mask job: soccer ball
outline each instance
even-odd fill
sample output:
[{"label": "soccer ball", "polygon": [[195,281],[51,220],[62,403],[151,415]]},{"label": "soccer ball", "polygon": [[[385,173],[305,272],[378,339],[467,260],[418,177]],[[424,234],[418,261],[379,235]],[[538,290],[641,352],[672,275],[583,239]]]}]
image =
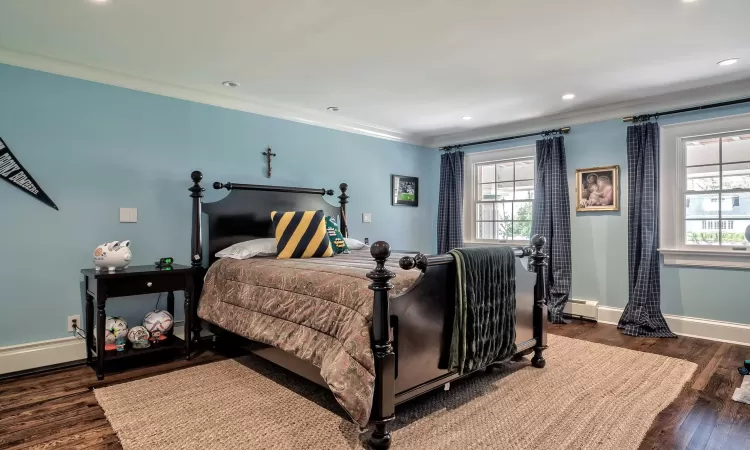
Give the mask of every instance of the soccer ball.
[{"label": "soccer ball", "polygon": [[149,339],[150,335],[149,331],[145,327],[141,326],[135,326],[128,331],[127,336],[128,341],[132,343],[136,341],[144,341]]},{"label": "soccer ball", "polygon": [[173,318],[171,314],[163,309],[159,311],[153,311],[148,313],[145,317],[143,322],[143,326],[151,335],[155,339],[165,335],[173,327]]},{"label": "soccer ball", "polygon": [[118,338],[124,337],[128,334],[128,329],[127,322],[123,319],[119,317],[107,317],[105,324],[105,344],[114,344]]}]

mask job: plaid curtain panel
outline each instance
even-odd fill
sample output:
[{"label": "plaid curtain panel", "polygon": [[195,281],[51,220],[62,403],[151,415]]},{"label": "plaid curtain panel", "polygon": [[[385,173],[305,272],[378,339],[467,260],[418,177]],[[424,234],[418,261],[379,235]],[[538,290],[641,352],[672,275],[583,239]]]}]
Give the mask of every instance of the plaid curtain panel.
[{"label": "plaid curtain panel", "polygon": [[628,127],[627,135],[628,187],[628,252],[629,274],[629,300],[617,326],[627,335],[643,337],[677,337],[669,328],[660,309],[660,271],[658,251],[658,220],[659,130],[658,123],[645,123]]},{"label": "plaid curtain panel", "polygon": [[544,274],[549,320],[553,323],[568,323],[563,317],[563,311],[570,295],[572,274],[571,245],[570,204],[565,155],[564,140],[561,136],[536,141],[536,175],[532,222],[532,234],[539,234],[548,239],[543,250],[550,257]]},{"label": "plaid curtain panel", "polygon": [[451,250],[463,246],[463,234],[462,230],[464,181],[464,152],[444,153],[441,157],[441,166],[437,234],[439,255]]}]

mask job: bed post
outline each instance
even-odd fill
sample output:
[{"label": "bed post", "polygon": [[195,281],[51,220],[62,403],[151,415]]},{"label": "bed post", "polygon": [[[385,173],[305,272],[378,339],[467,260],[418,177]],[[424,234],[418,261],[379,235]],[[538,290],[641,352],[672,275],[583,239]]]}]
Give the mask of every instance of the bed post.
[{"label": "bed post", "polygon": [[202,210],[202,199],[205,189],[201,187],[200,182],[204,175],[199,171],[192,171],[191,178],[194,184],[189,189],[192,200],[192,223],[191,246],[191,266],[194,268],[202,267],[202,232],[201,228]]},{"label": "bed post", "polygon": [[547,321],[546,290],[544,280],[544,272],[547,265],[547,256],[542,250],[547,240],[542,235],[534,235],[531,240],[532,248],[529,265],[536,274],[536,281],[534,293],[533,328],[534,337],[536,341],[534,348],[534,355],[531,361],[534,367],[541,368],[545,367],[546,361],[542,355],[543,350],[547,349]]},{"label": "bed post", "polygon": [[340,227],[339,227],[343,237],[348,237],[348,230],[346,212],[346,205],[348,202],[348,198],[350,198],[346,193],[348,187],[348,183],[341,183],[340,185],[341,195],[338,197],[340,205],[341,221]]},{"label": "bed post", "polygon": [[[186,310],[191,312],[185,321],[189,321],[186,325],[191,331],[191,341],[200,341],[201,325],[197,317],[197,309],[198,301],[202,292],[204,270],[202,264],[203,259],[202,244],[202,199],[205,189],[200,185],[203,175],[200,171],[192,171],[191,178],[194,184],[189,189],[192,200],[192,223],[191,246],[191,266],[193,270],[193,288],[186,301]],[[190,359],[190,353],[189,351],[186,358]]]},{"label": "bed post", "polygon": [[372,244],[371,253],[376,262],[376,268],[366,275],[373,281],[369,287],[374,293],[372,336],[372,348],[374,356],[375,370],[375,381],[373,403],[370,420],[376,426],[367,442],[370,448],[380,450],[389,448],[391,443],[391,436],[387,426],[395,417],[395,356],[391,342],[389,302],[389,290],[394,287],[390,281],[396,275],[385,267],[385,263],[390,255],[390,245],[382,240]]}]

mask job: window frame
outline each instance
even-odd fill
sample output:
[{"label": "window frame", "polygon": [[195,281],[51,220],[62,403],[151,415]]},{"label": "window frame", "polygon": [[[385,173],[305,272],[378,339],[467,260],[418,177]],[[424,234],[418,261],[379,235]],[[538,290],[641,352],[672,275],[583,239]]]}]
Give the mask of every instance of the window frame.
[{"label": "window frame", "polygon": [[465,154],[464,167],[463,225],[463,236],[465,244],[501,245],[524,246],[530,245],[528,240],[476,239],[476,198],[477,182],[476,178],[477,174],[476,166],[493,162],[497,163],[531,158],[533,160],[534,184],[536,180],[536,145],[525,145],[516,147],[469,153]]},{"label": "window frame", "polygon": [[[660,174],[660,234],[659,251],[663,256],[665,265],[713,267],[750,269],[750,246],[713,246],[691,245],[685,242],[686,229],[685,224],[685,195],[687,191],[686,157],[685,142],[703,137],[722,137],[739,133],[747,133],[750,129],[750,113],[661,126],[660,151],[661,155]],[[719,228],[724,217],[704,220],[719,220]],[[735,191],[725,190],[724,195]]]}]

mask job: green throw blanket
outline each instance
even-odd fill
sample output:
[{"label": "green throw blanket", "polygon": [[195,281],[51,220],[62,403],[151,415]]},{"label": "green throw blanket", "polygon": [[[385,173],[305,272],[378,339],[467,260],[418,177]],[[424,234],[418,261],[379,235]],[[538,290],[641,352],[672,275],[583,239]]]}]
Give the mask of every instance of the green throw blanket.
[{"label": "green throw blanket", "polygon": [[485,367],[494,361],[508,359],[516,353],[515,338],[515,257],[512,247],[493,246],[455,249],[449,252],[456,261],[456,290],[453,326],[448,368],[461,374]]}]

